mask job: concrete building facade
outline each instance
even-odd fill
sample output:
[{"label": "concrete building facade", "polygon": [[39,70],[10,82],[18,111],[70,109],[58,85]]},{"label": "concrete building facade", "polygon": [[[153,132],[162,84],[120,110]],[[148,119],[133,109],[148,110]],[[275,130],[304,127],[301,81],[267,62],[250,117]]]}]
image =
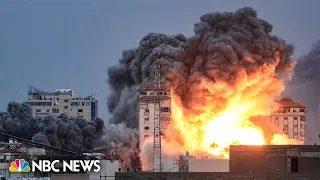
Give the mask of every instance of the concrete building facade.
[{"label": "concrete building facade", "polygon": [[229,164],[230,173],[320,173],[320,145],[272,145],[256,146],[234,145],[230,145],[230,159]]},{"label": "concrete building facade", "polygon": [[289,138],[294,139],[296,139],[304,142],[305,138],[306,107],[302,105],[298,102],[294,101],[288,97],[284,97],[279,101],[278,102],[280,106],[278,111],[274,112],[270,117],[270,122],[281,128],[283,131],[283,133],[287,134]]},{"label": "concrete building facade", "polygon": [[173,169],[174,172],[229,172],[229,159],[212,159],[208,158],[198,159],[195,157],[191,155],[190,156],[188,152],[183,156],[179,156],[179,160],[175,160],[174,162]]},{"label": "concrete building facade", "polygon": [[31,86],[28,93],[28,98],[25,102],[31,106],[33,115],[42,117],[48,115],[59,115],[63,113],[67,114],[71,117],[81,117],[87,120],[91,120],[98,116],[98,101],[97,97],[93,96],[81,97],[75,97],[74,92],[70,89],[58,89],[54,92],[47,92],[41,91]]},{"label": "concrete building facade", "polygon": [[138,111],[139,117],[139,135],[140,133],[139,142],[139,149],[141,150],[144,141],[149,138],[153,138],[154,132],[155,126],[154,128],[155,121],[159,121],[161,128],[161,134],[165,134],[169,130],[168,127],[171,123],[171,95],[169,90],[165,88],[155,89],[153,84],[149,84],[142,87],[139,92],[139,107]]}]

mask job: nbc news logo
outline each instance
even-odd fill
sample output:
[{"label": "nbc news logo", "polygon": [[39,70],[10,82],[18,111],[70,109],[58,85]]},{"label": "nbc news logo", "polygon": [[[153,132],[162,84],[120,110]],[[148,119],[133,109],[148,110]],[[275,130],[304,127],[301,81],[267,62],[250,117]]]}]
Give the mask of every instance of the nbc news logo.
[{"label": "nbc news logo", "polygon": [[[60,164],[61,162],[58,160],[51,161],[47,160],[39,160],[39,162],[32,161],[32,172],[36,172],[36,169],[42,172],[51,172],[51,171],[55,172],[59,172],[62,170],[62,172],[67,172],[68,170],[72,172],[89,171],[89,172],[93,169],[94,172],[99,172],[101,168],[100,167],[100,161],[98,160],[70,160],[69,162],[63,161],[62,162],[62,169],[60,167],[60,169],[55,166],[55,164]],[[17,160],[11,162],[11,166],[9,167],[9,171],[12,172],[30,172],[31,169],[28,162],[23,159],[15,159]]]},{"label": "nbc news logo", "polygon": [[12,172],[29,172],[30,170],[29,163],[23,159],[16,159],[16,160],[11,162],[11,166],[9,167],[9,171]]}]

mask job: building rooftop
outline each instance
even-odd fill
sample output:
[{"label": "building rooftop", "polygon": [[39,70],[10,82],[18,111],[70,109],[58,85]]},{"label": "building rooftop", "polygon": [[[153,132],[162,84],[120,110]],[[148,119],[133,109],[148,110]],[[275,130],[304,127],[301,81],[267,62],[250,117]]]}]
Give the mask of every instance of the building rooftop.
[{"label": "building rooftop", "polygon": [[285,97],[281,99],[282,100],[277,101],[280,105],[280,107],[285,108],[305,108],[305,106],[301,105],[299,102],[295,101],[288,97]]}]

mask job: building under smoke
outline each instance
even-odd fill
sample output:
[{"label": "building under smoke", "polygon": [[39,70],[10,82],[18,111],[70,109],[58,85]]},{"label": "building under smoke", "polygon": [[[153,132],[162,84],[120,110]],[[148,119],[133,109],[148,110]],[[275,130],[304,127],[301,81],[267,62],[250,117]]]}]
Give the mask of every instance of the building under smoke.
[{"label": "building under smoke", "polygon": [[[291,58],[294,47],[272,33],[273,26],[266,21],[258,18],[257,12],[253,8],[245,7],[232,12],[222,12],[208,13],[201,16],[199,21],[194,26],[194,35],[188,38],[181,34],[171,36],[166,34],[150,33],[144,36],[137,47],[123,52],[118,64],[108,69],[108,81],[111,91],[108,100],[108,108],[111,115],[110,123],[124,126],[123,129],[138,129],[140,125],[141,120],[145,121],[147,117],[137,117],[137,111],[140,107],[139,90],[147,85],[155,79],[156,67],[160,65],[161,83],[170,88],[172,126],[174,130],[170,136],[170,153],[175,154],[188,150],[193,154],[209,154],[213,146],[217,156],[228,157],[228,146],[235,143],[272,144],[271,140],[264,138],[265,127],[255,125],[247,119],[251,117],[271,115],[275,104],[274,98],[279,96],[285,88],[284,81],[290,76],[295,63]],[[148,157],[152,157],[152,150],[143,153],[145,163],[149,163]],[[136,147],[129,143],[121,146],[131,149]],[[117,136],[125,136],[126,131],[118,131]],[[248,137],[255,137],[254,142],[248,142]],[[145,134],[136,137],[141,141]],[[232,123],[231,118],[235,121],[244,121],[242,122]],[[219,122],[211,123],[213,119]],[[272,138],[275,132],[269,134]]]},{"label": "building under smoke", "polygon": [[[90,121],[80,117],[70,117],[64,114],[57,116],[33,117],[32,110],[28,104],[22,103],[10,102],[8,105],[7,112],[0,112],[0,132],[14,136],[30,140],[44,144],[76,152],[83,152],[86,150],[93,150],[93,147],[96,140],[104,134],[104,121],[99,118],[95,118],[94,120]],[[0,140],[5,141],[8,139],[0,139]]]},{"label": "building under smoke", "polygon": [[306,110],[305,106],[301,105],[300,103],[293,100],[288,97],[285,97],[278,101],[278,102],[280,106],[278,111],[273,113],[270,118],[270,122],[281,128],[286,135],[291,139],[296,139],[300,141],[304,142],[305,138],[305,128],[306,120],[305,116],[306,114]]},{"label": "building under smoke", "polygon": [[98,101],[97,97],[93,96],[93,95],[85,97],[75,97],[74,92],[70,89],[58,89],[54,92],[45,92],[38,89],[34,87],[29,85],[28,98],[25,102],[31,107],[33,115],[36,116],[44,117],[48,115],[52,115],[57,116],[63,114],[65,114],[71,117],[79,117],[83,118],[87,120],[92,120],[98,116]]}]

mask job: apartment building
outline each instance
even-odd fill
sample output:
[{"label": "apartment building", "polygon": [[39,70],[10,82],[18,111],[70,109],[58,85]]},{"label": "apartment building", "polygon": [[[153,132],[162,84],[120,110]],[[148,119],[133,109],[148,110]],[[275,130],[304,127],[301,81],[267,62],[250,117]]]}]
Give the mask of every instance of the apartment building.
[{"label": "apartment building", "polygon": [[273,123],[282,129],[284,133],[288,135],[289,138],[296,139],[302,141],[306,140],[305,139],[305,127],[306,117],[305,119],[306,113],[306,107],[288,97],[285,97],[278,101],[278,102],[280,106],[279,110],[273,113],[270,118],[270,122]]},{"label": "apartment building", "polygon": [[30,85],[28,93],[28,98],[25,102],[31,106],[33,115],[42,117],[48,115],[59,115],[63,113],[67,114],[71,117],[81,117],[87,120],[91,120],[98,116],[98,101],[97,97],[93,96],[81,97],[75,97],[74,92],[70,89],[58,89],[54,92],[47,92],[41,91],[31,86]]},{"label": "apartment building", "polygon": [[[163,87],[159,88],[155,88],[155,85],[152,83],[141,88],[139,92],[139,129],[140,135],[139,139],[140,141],[139,146],[140,150],[145,139],[153,137],[155,133],[160,133],[160,135],[164,134],[168,131],[168,126],[171,122],[171,99],[170,90]],[[157,125],[161,126],[160,127],[160,132],[157,132]]]}]

